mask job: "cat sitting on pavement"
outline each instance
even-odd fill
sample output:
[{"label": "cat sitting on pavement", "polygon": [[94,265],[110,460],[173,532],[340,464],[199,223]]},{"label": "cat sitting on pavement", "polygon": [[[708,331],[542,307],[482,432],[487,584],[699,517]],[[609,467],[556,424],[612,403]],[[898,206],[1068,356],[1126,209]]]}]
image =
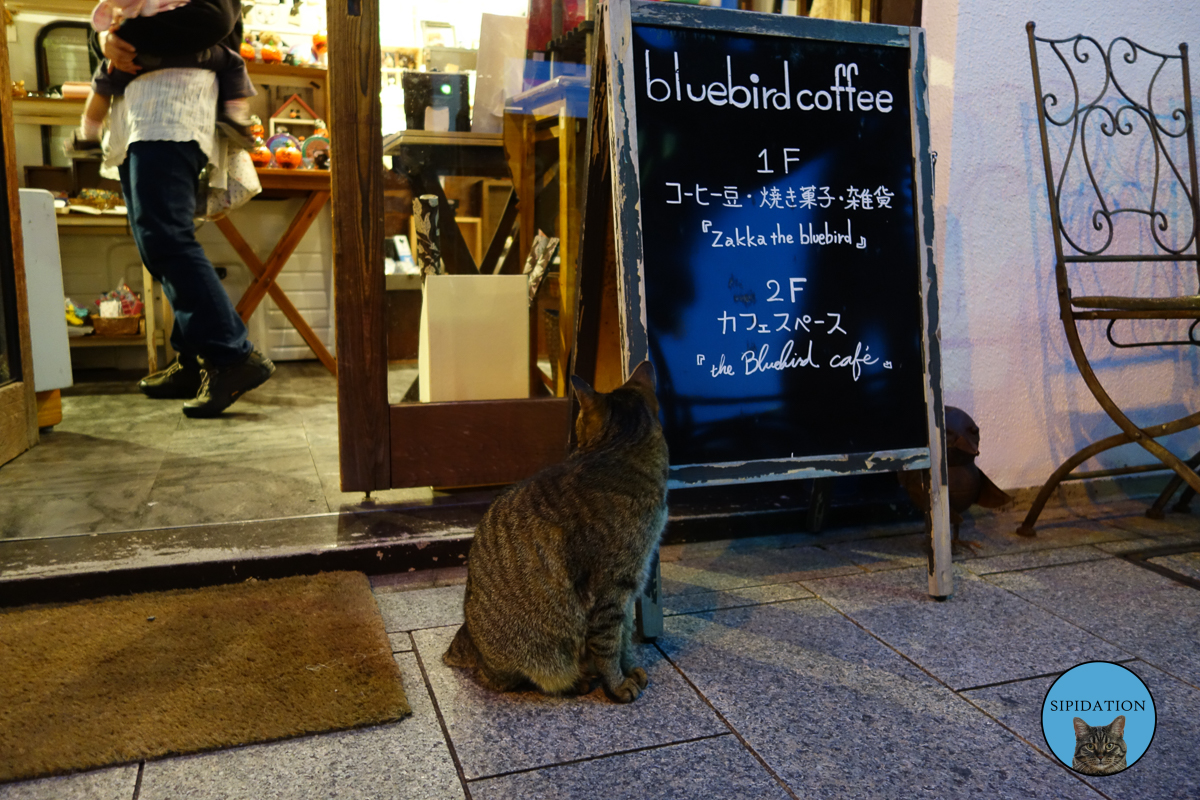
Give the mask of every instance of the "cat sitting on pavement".
[{"label": "cat sitting on pavement", "polygon": [[649,567],[667,520],[668,450],[658,418],[654,371],[649,362],[641,363],[622,386],[609,393],[597,392],[575,375],[571,379],[581,407],[576,423],[577,449],[564,461],[545,469],[510,489],[493,503],[479,525],[469,552],[463,623],[442,659],[449,666],[471,668],[482,685],[500,692],[533,686],[549,694],[587,693],[598,676],[607,693],[618,702],[633,702],[647,685],[646,671],[635,664],[632,652],[633,604],[646,585]]}]

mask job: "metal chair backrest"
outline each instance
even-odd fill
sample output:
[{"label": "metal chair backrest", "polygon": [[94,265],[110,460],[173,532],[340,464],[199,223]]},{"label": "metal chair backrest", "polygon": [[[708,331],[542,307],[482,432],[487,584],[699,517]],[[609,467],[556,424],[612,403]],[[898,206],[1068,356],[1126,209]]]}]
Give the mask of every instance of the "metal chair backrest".
[{"label": "metal chair backrest", "polygon": [[[1184,481],[1192,492],[1200,492],[1200,453],[1185,462],[1156,439],[1200,426],[1200,411],[1152,426],[1137,426],[1108,393],[1094,369],[1079,332],[1079,321],[1107,321],[1107,339],[1114,347],[1144,347],[1164,345],[1200,345],[1195,333],[1200,324],[1197,171],[1187,46],[1181,43],[1178,55],[1155,52],[1124,37],[1115,37],[1106,49],[1091,37],[1079,35],[1063,39],[1037,38],[1033,21],[1027,28],[1056,257],[1055,270],[1060,317],[1071,354],[1087,387],[1121,432],[1085,446],[1060,465],[1041,488],[1017,533],[1029,537],[1045,503],[1063,480],[1113,476],[1169,468],[1176,473],[1147,514],[1161,519],[1166,502]],[[1134,442],[1161,462],[1082,472],[1076,468],[1107,450]],[[1118,342],[1112,332],[1117,321],[1165,327],[1191,321],[1186,339]],[[1080,285],[1097,285],[1101,292],[1091,296],[1072,292],[1071,277]],[[1056,62],[1039,65],[1039,50],[1054,54]],[[1143,294],[1147,278],[1155,297]],[[1114,282],[1123,294],[1110,293]],[[1049,88],[1045,77],[1054,68]],[[1121,372],[1109,369],[1106,378]]]},{"label": "metal chair backrest", "polygon": [[[1037,38],[1033,21],[1027,27],[1041,141],[1054,238],[1059,299],[1065,314],[1073,308],[1115,308],[1138,312],[1138,318],[1180,318],[1179,312],[1155,316],[1162,306],[1146,305],[1136,298],[1098,297],[1072,299],[1067,264],[1103,262],[1200,262],[1197,237],[1200,208],[1197,204],[1197,170],[1187,45],[1181,43],[1178,54],[1159,53],[1119,36],[1106,47],[1084,34],[1062,39]],[[1039,49],[1057,56],[1051,87],[1044,86],[1043,68],[1039,63]],[[1136,344],[1198,344],[1189,331],[1188,341],[1150,342]]]}]

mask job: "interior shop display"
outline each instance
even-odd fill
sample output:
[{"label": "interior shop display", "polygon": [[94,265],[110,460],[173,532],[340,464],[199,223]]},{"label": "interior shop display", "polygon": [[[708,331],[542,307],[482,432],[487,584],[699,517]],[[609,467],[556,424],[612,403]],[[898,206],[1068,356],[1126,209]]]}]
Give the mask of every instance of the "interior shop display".
[{"label": "interior shop display", "polygon": [[252,162],[256,168],[263,168],[267,167],[271,164],[273,157],[273,153],[266,145],[262,138],[259,137],[255,139],[254,147],[250,150],[250,155]]},{"label": "interior shop display", "polygon": [[259,39],[260,45],[258,49],[258,53],[259,59],[265,64],[282,63],[283,59],[283,51],[281,45],[281,39],[276,35],[272,33],[264,33],[259,35]]},{"label": "interior shop display", "polygon": [[327,35],[324,31],[313,34],[311,51],[315,62],[321,66],[325,66],[327,62],[328,42]]},{"label": "interior shop display", "polygon": [[469,80],[467,74],[406,71],[401,74],[401,83],[404,93],[404,106],[407,128],[415,130],[448,131],[470,131]]},{"label": "interior shop display", "polygon": [[298,148],[300,143],[298,139],[285,129],[283,129],[268,138],[265,143],[267,147],[273,154],[286,145]]},{"label": "interior shop display", "polygon": [[466,400],[487,400],[527,397],[529,390],[528,367],[530,330],[528,325],[527,278],[523,275],[469,275],[425,274],[420,321],[418,366],[420,399],[421,403]]},{"label": "interior shop display", "polygon": [[290,142],[286,142],[274,151],[274,158],[276,166],[285,169],[293,169],[297,168],[301,165],[303,157],[299,148]]},{"label": "interior shop display", "polygon": [[99,297],[94,303],[98,308],[98,313],[89,315],[96,334],[103,336],[132,336],[138,334],[144,309],[141,297],[123,282],[113,290]]},{"label": "interior shop display", "polygon": [[313,135],[306,138],[301,145],[301,152],[304,160],[310,163],[314,162],[316,154],[319,152],[328,150],[330,145],[329,139],[324,136]]},{"label": "interior shop display", "polygon": [[302,99],[297,94],[292,94],[268,119],[268,132],[271,136],[277,133],[285,126],[287,131],[301,139],[301,134],[308,135],[320,124],[324,130],[324,124],[313,109]]}]

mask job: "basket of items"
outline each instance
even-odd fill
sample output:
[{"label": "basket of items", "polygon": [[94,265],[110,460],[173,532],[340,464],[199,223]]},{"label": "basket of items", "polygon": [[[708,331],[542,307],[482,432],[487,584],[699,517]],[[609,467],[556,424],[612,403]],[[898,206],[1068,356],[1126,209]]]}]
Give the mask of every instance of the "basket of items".
[{"label": "basket of items", "polygon": [[93,323],[95,334],[103,337],[126,336],[134,336],[139,335],[142,315],[134,316],[113,317],[109,318],[101,317],[93,317]]},{"label": "basket of items", "polygon": [[90,315],[95,334],[103,337],[126,336],[135,336],[140,334],[144,308],[141,298],[123,282],[119,287],[98,299],[96,303],[99,307],[99,314]]}]

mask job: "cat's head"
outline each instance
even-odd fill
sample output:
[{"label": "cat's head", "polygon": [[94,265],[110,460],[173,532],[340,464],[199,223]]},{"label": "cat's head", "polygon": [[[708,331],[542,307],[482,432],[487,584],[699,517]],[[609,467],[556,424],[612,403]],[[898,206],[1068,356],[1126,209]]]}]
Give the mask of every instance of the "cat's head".
[{"label": "cat's head", "polygon": [[1126,747],[1123,737],[1125,715],[1119,715],[1107,726],[1090,726],[1081,718],[1075,717],[1073,721],[1076,737],[1075,759],[1086,768],[1107,771],[1118,767],[1125,759]]},{"label": "cat's head", "polygon": [[639,435],[661,427],[658,420],[658,403],[655,393],[655,372],[649,361],[644,361],[636,367],[622,386],[608,393],[596,392],[584,379],[573,375],[571,381],[580,404],[580,412],[575,425],[577,440],[580,448],[585,449],[615,437]]}]

